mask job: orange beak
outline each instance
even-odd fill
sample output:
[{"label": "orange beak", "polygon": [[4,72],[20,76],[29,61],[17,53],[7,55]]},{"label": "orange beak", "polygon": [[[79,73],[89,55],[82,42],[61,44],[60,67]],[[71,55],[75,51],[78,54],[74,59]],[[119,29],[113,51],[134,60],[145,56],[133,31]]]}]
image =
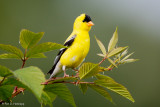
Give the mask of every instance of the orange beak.
[{"label": "orange beak", "polygon": [[93,26],[95,24],[91,21],[90,21],[86,24],[89,26]]}]

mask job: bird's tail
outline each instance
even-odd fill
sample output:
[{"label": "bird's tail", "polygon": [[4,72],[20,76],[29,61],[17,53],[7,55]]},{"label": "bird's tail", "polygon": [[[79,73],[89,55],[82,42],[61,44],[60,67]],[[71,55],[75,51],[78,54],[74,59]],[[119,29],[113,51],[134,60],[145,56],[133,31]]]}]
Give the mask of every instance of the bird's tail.
[{"label": "bird's tail", "polygon": [[47,74],[51,74],[50,75],[52,74],[54,70],[56,65],[55,64],[52,68]]},{"label": "bird's tail", "polygon": [[51,77],[55,77],[62,71],[61,68],[61,63],[59,61],[57,64],[52,67],[52,69],[47,73],[50,74],[50,78],[49,79],[53,78]]}]

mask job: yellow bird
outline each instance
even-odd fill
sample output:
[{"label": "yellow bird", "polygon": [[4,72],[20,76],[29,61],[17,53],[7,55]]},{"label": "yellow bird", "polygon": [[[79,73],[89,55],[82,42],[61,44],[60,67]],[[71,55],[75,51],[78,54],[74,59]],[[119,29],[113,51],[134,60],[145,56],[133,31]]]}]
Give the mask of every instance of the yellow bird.
[{"label": "yellow bird", "polygon": [[94,25],[92,21],[91,20],[90,16],[89,16],[85,14],[81,14],[81,15],[77,17],[74,23],[73,30],[71,34],[66,40],[64,44],[64,46],[66,46],[69,48],[64,48],[60,49],[60,50],[54,61],[54,64],[52,68],[48,73],[51,75],[50,78],[54,77],[59,74],[63,69],[64,72],[64,77],[70,76],[66,74],[66,69],[69,68],[75,69],[76,68],[83,62],[85,58],[88,53],[90,46],[90,41],[89,32],[92,26]]}]

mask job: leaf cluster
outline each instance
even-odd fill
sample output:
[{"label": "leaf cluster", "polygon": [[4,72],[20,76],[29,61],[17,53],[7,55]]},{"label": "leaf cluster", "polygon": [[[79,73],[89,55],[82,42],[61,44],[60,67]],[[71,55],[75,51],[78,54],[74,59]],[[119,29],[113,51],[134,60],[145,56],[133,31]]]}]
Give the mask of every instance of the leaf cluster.
[{"label": "leaf cluster", "polygon": [[[120,84],[110,77],[100,73],[103,72],[109,71],[116,67],[116,69],[119,65],[136,61],[138,59],[128,59],[133,53],[127,55],[128,50],[128,46],[122,47],[117,47],[118,37],[118,33],[117,28],[114,33],[108,45],[108,51],[105,47],[101,41],[95,37],[98,45],[103,53],[97,54],[103,59],[99,63],[95,64],[90,62],[84,63],[79,67],[78,72],[75,76],[65,77],[59,77],[46,80],[43,72],[38,67],[32,66],[24,68],[26,61],[31,58],[46,58],[44,52],[52,51],[53,50],[63,48],[67,48],[60,44],[49,42],[38,44],[38,43],[42,38],[44,34],[43,32],[35,33],[25,29],[20,32],[20,44],[24,50],[24,52],[20,49],[14,46],[8,45],[0,44],[0,50],[7,52],[0,55],[0,59],[19,59],[23,62],[21,68],[14,71],[11,70],[6,67],[0,65],[0,101],[10,102],[14,97],[20,93],[22,93],[26,90],[28,90],[34,94],[42,106],[47,105],[52,106],[52,102],[58,97],[66,101],[72,105],[72,106],[76,107],[76,105],[73,96],[68,88],[67,89],[66,83],[73,84],[79,87],[81,91],[85,94],[89,88],[93,89],[93,90],[101,95],[106,99],[113,102],[112,98],[107,90],[110,90],[128,99],[133,102],[135,102],[131,95],[129,91],[121,84]],[[109,66],[102,67],[101,65],[105,60],[109,60],[110,64]],[[87,81],[87,79],[92,77],[96,78],[92,81]]]},{"label": "leaf cluster", "polygon": [[44,34],[44,32],[35,33],[25,29],[23,29],[20,33],[20,38],[19,42],[24,49],[26,51],[22,52],[22,50],[14,46],[2,44],[0,44],[0,50],[2,50],[8,52],[0,55],[0,59],[11,59],[9,58],[21,59],[22,61],[26,60],[30,58],[46,58],[46,55],[45,57],[44,52],[46,52],[51,51],[57,49],[64,48],[64,46],[60,44],[49,42],[44,43],[40,44],[37,43],[42,39],[42,38]]}]

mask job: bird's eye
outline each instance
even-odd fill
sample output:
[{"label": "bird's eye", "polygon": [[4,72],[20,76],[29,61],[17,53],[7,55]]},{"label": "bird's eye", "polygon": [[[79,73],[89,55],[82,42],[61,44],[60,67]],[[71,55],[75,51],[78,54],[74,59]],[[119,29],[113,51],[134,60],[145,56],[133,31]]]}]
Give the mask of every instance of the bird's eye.
[{"label": "bird's eye", "polygon": [[85,20],[84,18],[83,22],[87,22],[91,21],[91,20],[90,16],[86,15],[85,16]]}]

